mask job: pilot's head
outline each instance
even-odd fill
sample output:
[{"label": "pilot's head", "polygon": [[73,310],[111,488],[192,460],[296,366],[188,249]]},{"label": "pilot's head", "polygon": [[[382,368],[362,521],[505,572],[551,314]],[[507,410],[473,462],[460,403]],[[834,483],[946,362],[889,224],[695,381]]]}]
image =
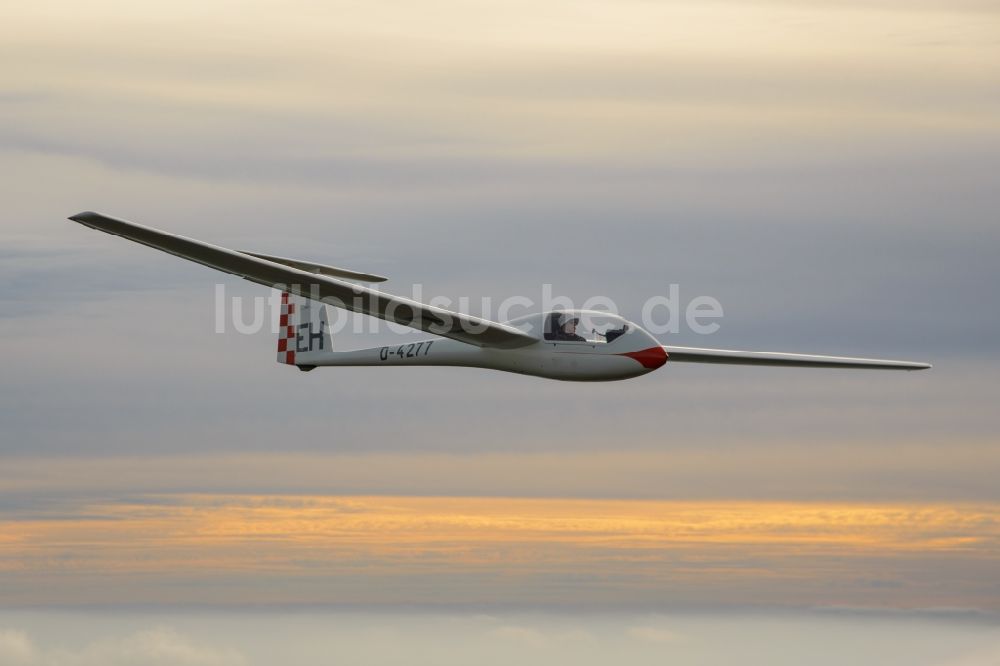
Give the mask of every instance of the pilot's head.
[{"label": "pilot's head", "polygon": [[574,317],[569,318],[565,319],[562,325],[562,331],[567,334],[575,334],[577,326],[579,319]]}]

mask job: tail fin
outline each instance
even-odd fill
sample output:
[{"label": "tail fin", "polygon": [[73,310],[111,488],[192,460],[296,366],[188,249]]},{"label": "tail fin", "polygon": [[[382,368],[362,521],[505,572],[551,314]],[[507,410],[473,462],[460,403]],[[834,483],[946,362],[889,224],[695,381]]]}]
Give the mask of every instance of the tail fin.
[{"label": "tail fin", "polygon": [[277,354],[278,363],[298,366],[302,370],[312,370],[318,361],[327,356],[333,351],[328,310],[330,306],[298,296],[283,292],[281,298]]}]

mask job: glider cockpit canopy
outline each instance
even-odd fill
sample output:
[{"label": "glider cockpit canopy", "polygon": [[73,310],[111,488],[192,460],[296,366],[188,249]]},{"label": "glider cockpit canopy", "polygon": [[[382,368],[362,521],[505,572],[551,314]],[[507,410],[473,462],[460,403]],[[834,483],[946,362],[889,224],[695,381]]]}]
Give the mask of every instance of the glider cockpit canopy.
[{"label": "glider cockpit canopy", "polygon": [[588,310],[558,310],[540,314],[530,315],[513,320],[507,323],[547,342],[582,342],[592,344],[604,344],[613,342],[636,328],[620,316],[607,312]]}]

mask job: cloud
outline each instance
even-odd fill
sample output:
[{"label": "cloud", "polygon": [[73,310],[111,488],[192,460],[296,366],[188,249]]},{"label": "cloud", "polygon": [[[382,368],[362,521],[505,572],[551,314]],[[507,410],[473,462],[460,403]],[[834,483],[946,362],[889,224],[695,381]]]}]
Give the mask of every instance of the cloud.
[{"label": "cloud", "polygon": [[[159,5],[43,0],[6,13],[0,57],[13,64],[0,74],[0,197],[4,202],[0,264],[0,417],[5,519],[66,526],[100,518],[95,496],[131,502],[136,493],[452,494],[667,499],[996,502],[997,307],[997,98],[994,71],[998,47],[986,0],[843,2],[453,2],[177,2]],[[720,299],[728,313],[721,332],[709,340],[674,335],[673,344],[925,358],[938,367],[918,377],[669,366],[654,376],[613,386],[571,386],[471,370],[284,372],[273,366],[273,338],[212,334],[212,272],[67,223],[64,216],[89,207],[232,247],[310,258],[392,275],[388,290],[405,294],[413,281],[450,296],[533,294],[546,282],[578,300],[610,294],[631,317],[670,283]],[[851,571],[844,585],[866,599],[906,592],[907,573]],[[199,592],[196,580],[155,592],[137,577],[113,593],[161,601]],[[286,600],[310,599],[317,585],[289,580]],[[362,598],[366,586],[346,578],[343,589],[319,597]],[[582,584],[571,573],[547,579],[557,592]],[[550,588],[525,585],[523,600],[544,598]],[[242,602],[273,593],[247,585]]]},{"label": "cloud", "polygon": [[[995,566],[1000,536],[997,504],[872,503],[618,500],[468,497],[177,495],[108,501],[67,498],[47,511],[18,509],[0,519],[0,580],[8,603],[41,607],[60,605],[190,604],[224,606],[338,606],[375,607],[406,603],[427,605],[662,608],[692,604],[718,608],[745,605],[792,607],[842,605],[845,598],[873,608],[961,607],[997,611],[995,590],[981,582]],[[540,643],[567,639],[561,633],[540,637],[508,622],[500,633],[510,639]],[[656,632],[644,631],[634,636],[653,640]]]},{"label": "cloud", "polygon": [[[4,43],[5,55],[24,64],[7,81],[17,102],[4,105],[0,146],[12,151],[79,157],[128,173],[147,172],[212,182],[301,183],[316,189],[364,189],[374,196],[386,185],[396,190],[469,188],[473,185],[562,181],[626,181],[636,166],[661,166],[647,177],[663,181],[665,166],[676,170],[741,168],[744,173],[779,164],[792,172],[806,164],[880,160],[888,153],[940,158],[941,150],[972,151],[995,132],[996,99],[988,69],[969,64],[990,60],[996,49],[987,25],[974,14],[909,11],[868,6],[792,6],[779,3],[588,3],[585,12],[575,3],[505,3],[503,8],[434,1],[435,11],[379,3],[318,6],[303,2],[301,14],[267,2],[234,23],[231,12],[205,10],[182,1],[151,16],[99,3],[68,30],[51,22],[50,13],[24,8],[10,19],[18,38]],[[228,28],[242,35],[220,53],[216,34]],[[99,39],[110,23],[121,39]],[[934,48],[913,47],[930,38]]]},{"label": "cloud", "polygon": [[1000,638],[996,642],[991,645],[981,646],[968,650],[963,654],[941,661],[939,666],[991,666],[1000,663]]},{"label": "cloud", "polygon": [[25,632],[11,629],[0,629],[0,663],[11,666],[33,666],[38,660],[38,655],[33,645]]},{"label": "cloud", "polygon": [[520,626],[505,625],[493,629],[491,633],[495,636],[499,638],[525,644],[529,646],[536,647],[546,644],[548,642],[545,636],[537,630],[532,628]]},{"label": "cloud", "polygon": [[[501,624],[487,631],[487,635],[507,643],[526,647],[538,651],[543,648],[550,651],[557,651],[561,649],[577,649],[590,645],[597,645],[597,637],[589,630],[588,623],[584,622],[553,626],[536,618],[524,618],[524,620],[534,621],[530,624]],[[492,622],[505,622],[508,618],[491,618]]]},{"label": "cloud", "polygon": [[321,451],[243,451],[177,455],[145,454],[89,456],[10,456],[0,470],[4,515],[14,510],[47,510],[62,497],[133,497],[146,494],[206,493],[375,495],[379,494],[713,500],[767,499],[797,501],[929,501],[994,502],[1000,500],[995,482],[1000,458],[992,439],[985,437],[959,442],[937,437],[896,445],[877,438],[851,441],[824,438],[778,441],[718,441],[696,438],[669,445],[601,451],[600,441],[615,441],[611,432],[591,446],[534,451],[511,444],[507,451],[487,449],[482,441],[465,450],[392,450],[332,453]]},{"label": "cloud", "polygon": [[[466,614],[418,611],[383,611],[364,613],[318,611],[209,613],[179,610],[151,615],[139,610],[126,613],[95,613],[91,610],[12,614],[2,613],[0,626],[23,626],[34,639],[35,660],[14,666],[164,666],[156,655],[170,655],[178,666],[266,665],[309,666],[328,662],[385,666],[431,663],[443,666],[574,663],[583,666],[602,666],[612,663],[652,666],[665,663],[732,664],[813,664],[874,663],[904,666],[967,666],[990,663],[996,651],[997,635],[995,622],[930,619],[914,614],[829,615],[807,611],[790,614],[753,612],[715,613],[676,613],[653,617],[626,612],[592,614],[577,609],[561,612],[505,612],[490,619]],[[661,642],[636,637],[629,632],[638,627],[667,627],[683,639]],[[135,643],[155,644],[159,641],[186,644],[202,657],[185,657],[184,651],[158,652],[154,647],[136,648]],[[162,622],[177,629],[159,638],[136,638],[159,630],[149,630],[150,622]],[[544,637],[541,645],[498,634],[504,627],[521,629],[517,636]],[[228,646],[239,646],[242,662]],[[114,647],[96,649],[98,642]]]},{"label": "cloud", "polygon": [[167,626],[138,631],[125,637],[97,639],[75,650],[58,647],[36,647],[25,632],[13,630],[0,630],[0,662],[7,666],[242,666],[247,663],[244,657],[232,649],[217,649],[196,644]]},{"label": "cloud", "polygon": [[676,632],[661,627],[645,626],[637,626],[629,628],[628,635],[640,640],[655,643],[672,643],[680,638]]}]

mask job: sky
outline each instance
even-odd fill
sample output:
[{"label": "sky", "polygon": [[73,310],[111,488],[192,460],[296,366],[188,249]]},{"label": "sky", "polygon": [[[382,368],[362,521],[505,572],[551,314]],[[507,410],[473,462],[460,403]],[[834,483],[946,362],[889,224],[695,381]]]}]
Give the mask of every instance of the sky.
[{"label": "sky", "polygon": [[[556,655],[591,664],[628,653],[636,664],[672,658],[724,664],[749,654],[762,663],[860,659],[884,663],[995,664],[1000,652],[1000,415],[1000,313],[996,306],[1000,242],[1000,13],[991,1],[583,1],[151,2],[41,0],[5,4],[0,23],[0,337],[0,664],[257,664],[278,653],[299,664],[336,651],[352,663],[468,662],[469,655],[546,664]],[[659,337],[664,344],[900,358],[935,364],[925,373],[880,373],[669,364],[644,378],[608,384],[574,384],[468,369],[334,368],[303,374],[274,363],[274,335],[216,331],[217,288],[249,305],[267,290],[66,221],[82,210],[94,210],[234,248],[305,259],[386,275],[385,292],[464,299],[480,315],[510,296],[608,297],[628,320],[676,284],[682,305],[709,295],[725,310],[717,332],[704,336],[686,327]],[[334,343],[347,349],[393,338],[385,332],[339,334]]]}]

